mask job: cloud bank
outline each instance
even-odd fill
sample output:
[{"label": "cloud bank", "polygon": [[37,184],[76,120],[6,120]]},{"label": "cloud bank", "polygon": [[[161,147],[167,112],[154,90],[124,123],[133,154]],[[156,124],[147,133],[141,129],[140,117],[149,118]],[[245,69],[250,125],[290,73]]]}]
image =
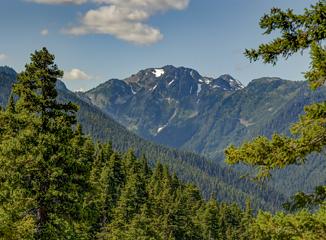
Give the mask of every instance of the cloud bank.
[{"label": "cloud bank", "polygon": [[148,19],[159,11],[178,10],[184,10],[188,5],[190,0],[92,0],[95,2],[101,4],[107,4],[96,9],[89,10],[81,19],[81,24],[78,26],[70,28],[65,30],[66,33],[74,35],[82,35],[94,33],[99,34],[107,34],[115,36],[119,39],[138,44],[152,44],[161,40],[163,36],[159,29],[152,27],[145,23]]},{"label": "cloud bank", "polygon": [[31,2],[43,4],[76,4],[80,5],[78,4],[83,4],[87,2],[89,0],[28,0]]},{"label": "cloud bank", "polygon": [[79,69],[75,68],[69,71],[65,72],[64,76],[64,80],[90,80],[91,78],[91,76],[90,76],[83,71]]},{"label": "cloud bank", "polygon": [[7,59],[8,57],[6,54],[2,53],[0,53],[0,61],[3,61]]},{"label": "cloud bank", "polygon": [[74,35],[81,35],[94,33],[101,34],[107,34],[115,36],[119,39],[138,44],[151,44],[156,42],[164,38],[159,30],[148,25],[143,23],[145,21],[151,16],[151,13],[142,9],[121,7],[114,5],[108,6],[103,6],[95,10],[90,10],[82,17],[80,26],[70,28],[66,30],[66,33]]},{"label": "cloud bank", "polygon": [[94,2],[107,4],[111,4],[117,6],[129,8],[141,8],[153,11],[159,11],[159,10],[163,11],[172,9],[181,10],[185,9],[188,5],[189,4],[189,0],[93,0]]},{"label": "cloud bank", "polygon": [[149,25],[147,23],[150,17],[160,12],[163,12],[171,10],[184,10],[188,5],[190,0],[29,0],[37,3],[52,4],[80,4],[88,2],[96,4],[97,8],[88,10],[80,19],[80,23],[78,25],[63,29],[64,33],[77,36],[89,34],[105,34],[114,36],[119,39],[136,44],[145,45],[152,44],[161,40],[163,36],[159,29]]},{"label": "cloud bank", "polygon": [[49,34],[49,30],[48,29],[45,29],[41,30],[40,34],[43,36],[47,36]]}]

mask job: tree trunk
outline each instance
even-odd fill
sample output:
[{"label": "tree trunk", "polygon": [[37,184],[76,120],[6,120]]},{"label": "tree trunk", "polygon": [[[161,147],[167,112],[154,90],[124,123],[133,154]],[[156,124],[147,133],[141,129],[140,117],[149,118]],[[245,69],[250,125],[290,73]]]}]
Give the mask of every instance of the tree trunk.
[{"label": "tree trunk", "polygon": [[47,220],[47,211],[45,206],[40,206],[37,210],[37,232],[36,234],[38,239],[41,239],[43,228]]}]

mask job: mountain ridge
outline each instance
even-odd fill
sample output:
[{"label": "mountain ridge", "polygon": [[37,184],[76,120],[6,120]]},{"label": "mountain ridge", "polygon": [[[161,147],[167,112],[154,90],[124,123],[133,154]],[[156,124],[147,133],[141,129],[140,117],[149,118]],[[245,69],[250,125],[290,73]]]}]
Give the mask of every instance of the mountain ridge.
[{"label": "mountain ridge", "polygon": [[[120,80],[115,78],[107,80],[104,85],[111,81],[122,81],[128,84],[132,88],[131,91],[134,94],[138,93],[133,89],[134,86],[138,90],[143,87],[146,90],[154,90],[156,84],[162,79],[166,81],[164,85],[170,86],[175,83],[175,80],[182,78],[182,75],[186,75],[191,76],[186,80],[195,80],[199,84],[206,84],[213,88],[220,88],[226,91],[231,91],[240,89],[244,87],[242,83],[235,79],[229,74],[224,74],[217,78],[209,77],[200,75],[196,70],[190,68],[182,67],[176,67],[172,65],[166,65],[166,66],[155,68],[149,68],[142,70],[135,74],[133,74],[129,77]],[[93,91],[91,89],[86,92]],[[102,84],[98,85],[101,86]],[[198,92],[198,86],[197,89]]]},{"label": "mountain ridge", "polygon": [[[59,95],[57,100],[66,102],[69,101],[73,102],[81,107],[77,114],[78,121],[82,124],[84,132],[93,137],[94,141],[106,142],[111,141],[114,149],[120,152],[124,152],[131,148],[139,156],[144,153],[152,165],[156,162],[160,162],[169,166],[170,170],[177,173],[179,178],[187,182],[195,183],[200,189],[207,199],[213,193],[217,193],[217,198],[222,201],[231,202],[235,201],[244,206],[246,198],[251,198],[255,209],[261,208],[268,209],[273,211],[279,208],[281,203],[285,200],[284,196],[273,189],[268,187],[263,190],[258,186],[248,181],[244,181],[240,179],[241,176],[231,169],[223,168],[217,164],[201,156],[184,151],[177,150],[169,148],[143,140],[136,135],[128,131],[121,125],[111,118],[104,112],[90,102],[85,101],[85,97],[79,93],[74,93],[67,89],[62,81],[57,81],[57,88]],[[7,79],[3,79],[0,70],[0,106],[5,106],[8,99],[2,96],[9,96],[12,86],[16,80],[15,78]],[[11,88],[4,88],[5,85]]]},{"label": "mountain ridge", "polygon": [[[326,86],[316,91],[311,91],[306,81],[291,81],[276,77],[263,77],[252,80],[247,86],[236,89],[223,90],[223,87],[213,88],[216,83],[211,79],[204,79],[197,71],[183,67],[177,68],[170,66],[162,72],[159,67],[142,70],[128,78],[120,80],[119,84],[112,85],[108,84],[102,88],[95,88],[82,94],[93,103],[131,131],[148,140],[171,147],[195,152],[207,156],[223,165],[224,156],[223,151],[230,144],[240,145],[243,141],[249,141],[260,134],[270,138],[274,132],[290,135],[289,129],[292,123],[298,121],[298,116],[304,113],[304,106],[314,102],[324,101],[326,97]],[[283,193],[289,195],[299,190],[311,191],[315,184],[321,183],[324,179],[317,179],[320,175],[313,164],[308,163],[305,167],[288,168],[294,173],[285,172],[280,176],[287,180],[288,176],[300,178],[307,175],[307,181],[301,180],[292,188],[276,185]],[[126,82],[141,84],[135,95]],[[319,159],[317,164],[326,175],[326,167]],[[222,75],[220,81],[226,78],[230,84],[232,76],[228,75]],[[125,86],[122,91],[119,86],[120,83]],[[203,83],[199,87],[200,79]],[[178,78],[174,79],[177,74]]]}]

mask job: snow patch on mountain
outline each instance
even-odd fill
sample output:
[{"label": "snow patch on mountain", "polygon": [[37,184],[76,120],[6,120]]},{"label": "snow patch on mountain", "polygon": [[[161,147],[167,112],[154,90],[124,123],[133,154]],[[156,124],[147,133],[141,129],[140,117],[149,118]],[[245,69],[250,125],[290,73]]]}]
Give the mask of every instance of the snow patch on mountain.
[{"label": "snow patch on mountain", "polygon": [[159,85],[156,84],[153,88],[149,89],[152,91],[154,91],[157,87]]},{"label": "snow patch on mountain", "polygon": [[194,70],[191,70],[190,74],[193,79],[197,79],[195,77]]},{"label": "snow patch on mountain", "polygon": [[157,133],[159,133],[163,130],[165,129],[163,128],[166,128],[168,124],[167,124],[163,126],[159,128],[158,127]]},{"label": "snow patch on mountain", "polygon": [[168,87],[169,86],[175,82],[175,78],[170,82],[168,83]]},{"label": "snow patch on mountain", "polygon": [[198,84],[197,87],[197,96],[198,96],[202,89],[202,84]]},{"label": "snow patch on mountain", "polygon": [[237,90],[243,89],[244,87],[244,85],[240,82],[234,79],[230,79],[230,86]]},{"label": "snow patch on mountain", "polygon": [[158,134],[167,127],[176,116],[178,111],[176,108],[173,114],[170,118],[166,124],[158,128],[157,133]]},{"label": "snow patch on mountain", "polygon": [[248,120],[240,118],[239,121],[240,119],[240,124],[245,125],[243,126],[248,127],[253,125],[256,124]]},{"label": "snow patch on mountain", "polygon": [[138,92],[134,91],[135,90],[131,87],[133,86],[130,86],[132,94],[134,95]]},{"label": "snow patch on mountain", "polygon": [[209,84],[208,85],[212,82],[212,79],[206,78],[204,78],[204,79],[205,84]]},{"label": "snow patch on mountain", "polygon": [[154,77],[158,77],[156,78],[160,77],[165,74],[165,73],[164,69],[154,69],[154,71],[152,73],[156,76]]}]

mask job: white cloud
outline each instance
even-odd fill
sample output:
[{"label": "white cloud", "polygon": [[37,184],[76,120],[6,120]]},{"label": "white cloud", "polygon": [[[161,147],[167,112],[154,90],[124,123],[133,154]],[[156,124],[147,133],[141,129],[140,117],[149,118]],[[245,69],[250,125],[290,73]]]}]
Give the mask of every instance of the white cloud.
[{"label": "white cloud", "polygon": [[47,36],[49,34],[49,30],[48,29],[44,29],[39,33],[43,36]]},{"label": "white cloud", "polygon": [[101,3],[110,4],[122,7],[133,8],[141,8],[146,9],[152,11],[168,10],[172,9],[181,10],[185,9],[188,5],[190,0],[93,0],[94,2]]},{"label": "white cloud", "polygon": [[2,53],[0,53],[0,61],[3,61],[7,59],[8,57],[6,54]]},{"label": "white cloud", "polygon": [[64,77],[65,80],[90,80],[91,78],[91,76],[90,76],[83,71],[79,69],[75,68],[69,71],[65,72]]},{"label": "white cloud", "polygon": [[81,21],[81,25],[76,27],[71,28],[66,30],[67,33],[74,35],[81,35],[93,33],[102,34],[109,34],[114,36],[120,39],[138,44],[149,44],[154,43],[162,39],[162,35],[158,29],[154,28],[143,23],[145,21],[150,17],[150,13],[140,9],[133,9],[129,8],[119,7],[115,5],[111,5],[109,6],[103,6],[95,10],[91,10],[86,13],[83,17]]},{"label": "white cloud", "polygon": [[82,4],[88,2],[96,3],[100,5],[97,9],[92,9],[88,11],[80,18],[80,25],[67,28],[63,30],[64,33],[76,36],[90,34],[106,34],[115,36],[116,38],[137,44],[151,44],[160,41],[163,37],[163,36],[159,29],[148,25],[146,22],[149,18],[159,12],[171,10],[184,10],[188,5],[190,0],[28,0],[32,2],[47,4]]},{"label": "white cloud", "polygon": [[89,0],[28,0],[31,2],[43,4],[82,4],[87,2]]},{"label": "white cloud", "polygon": [[97,9],[90,10],[81,18],[81,22],[79,26],[72,27],[64,30],[64,32],[73,35],[82,35],[95,33],[96,34],[107,34],[112,35],[120,39],[137,44],[151,44],[161,40],[163,36],[159,29],[150,26],[145,23],[149,18],[159,11],[165,11],[173,9],[176,10],[181,10],[186,8],[189,4],[189,0],[92,0],[101,4],[107,4],[109,5],[101,6]]}]

